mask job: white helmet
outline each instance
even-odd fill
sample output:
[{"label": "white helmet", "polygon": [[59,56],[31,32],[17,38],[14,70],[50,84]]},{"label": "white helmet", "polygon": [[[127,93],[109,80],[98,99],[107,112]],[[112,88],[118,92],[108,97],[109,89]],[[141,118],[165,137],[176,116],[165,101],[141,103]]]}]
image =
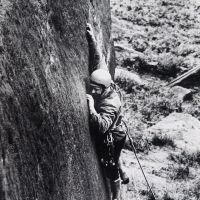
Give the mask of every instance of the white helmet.
[{"label": "white helmet", "polygon": [[106,88],[110,86],[112,82],[112,79],[110,74],[107,70],[103,69],[98,69],[94,71],[93,71],[90,78],[92,84],[93,83],[98,85],[102,85],[106,87]]}]

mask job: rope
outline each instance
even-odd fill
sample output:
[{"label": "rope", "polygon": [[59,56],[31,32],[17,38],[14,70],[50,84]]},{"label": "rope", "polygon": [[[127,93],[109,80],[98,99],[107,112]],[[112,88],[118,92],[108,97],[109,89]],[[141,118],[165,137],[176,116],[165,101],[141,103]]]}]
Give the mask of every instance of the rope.
[{"label": "rope", "polygon": [[[155,200],[157,200],[153,191],[149,183],[142,167],[136,152],[135,145],[134,147],[133,141],[129,134],[128,135],[128,131],[126,133],[130,141],[130,143],[132,147],[134,153],[137,161],[139,165],[141,170],[146,182],[149,189],[154,199]],[[126,124],[127,130],[129,129],[128,128]]]}]

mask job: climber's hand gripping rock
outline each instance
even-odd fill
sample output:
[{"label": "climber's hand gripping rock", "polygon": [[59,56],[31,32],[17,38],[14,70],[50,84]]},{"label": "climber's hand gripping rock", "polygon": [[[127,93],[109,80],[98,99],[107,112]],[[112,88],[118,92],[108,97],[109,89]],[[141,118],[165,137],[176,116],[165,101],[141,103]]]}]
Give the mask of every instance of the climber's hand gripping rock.
[{"label": "climber's hand gripping rock", "polygon": [[89,107],[92,108],[94,107],[94,101],[93,97],[89,94],[87,94],[87,98]]},{"label": "climber's hand gripping rock", "polygon": [[93,29],[91,25],[92,24],[87,23],[86,29],[87,39],[90,41],[88,42],[93,42],[95,45],[96,41],[94,34]]},{"label": "climber's hand gripping rock", "polygon": [[89,108],[90,114],[95,114],[96,112],[95,108],[94,107],[94,101],[93,97],[89,94],[86,94]]}]

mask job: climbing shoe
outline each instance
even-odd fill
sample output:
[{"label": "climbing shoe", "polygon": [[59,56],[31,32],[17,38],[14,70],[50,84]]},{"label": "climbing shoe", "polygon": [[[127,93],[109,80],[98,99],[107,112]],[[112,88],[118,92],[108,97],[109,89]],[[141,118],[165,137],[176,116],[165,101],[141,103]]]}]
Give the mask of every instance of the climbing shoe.
[{"label": "climbing shoe", "polygon": [[124,184],[128,184],[129,182],[129,178],[125,171],[122,170],[122,168],[119,168],[119,172],[121,180],[122,180],[121,183]]}]

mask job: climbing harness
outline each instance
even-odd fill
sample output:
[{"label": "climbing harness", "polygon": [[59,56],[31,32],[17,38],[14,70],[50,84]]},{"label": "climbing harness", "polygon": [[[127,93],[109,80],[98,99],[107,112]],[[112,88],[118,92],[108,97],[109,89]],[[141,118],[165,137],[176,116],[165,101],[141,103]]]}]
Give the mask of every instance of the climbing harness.
[{"label": "climbing harness", "polygon": [[114,147],[115,149],[114,143],[114,139],[112,133],[113,128],[114,128],[118,121],[120,117],[121,111],[121,106],[118,112],[114,121],[108,130],[105,134],[105,139],[104,137],[103,143],[105,148],[103,158],[101,158],[101,160],[102,164],[106,167],[115,166],[116,164],[114,160]]},{"label": "climbing harness", "polygon": [[104,140],[103,139],[104,150],[104,154],[102,158],[101,159],[102,164],[106,167],[115,166],[114,155],[114,140],[111,132],[109,130],[107,134],[106,132],[106,136]]},{"label": "climbing harness", "polygon": [[[144,177],[150,192],[151,192],[152,196],[153,196],[154,200],[157,200],[153,191],[149,183],[142,167],[136,152],[136,149],[133,143],[133,141],[128,132],[130,131],[127,131],[126,134],[127,135],[129,140],[134,153],[137,161]],[[127,130],[129,130],[126,124],[124,123],[127,128]]]}]

